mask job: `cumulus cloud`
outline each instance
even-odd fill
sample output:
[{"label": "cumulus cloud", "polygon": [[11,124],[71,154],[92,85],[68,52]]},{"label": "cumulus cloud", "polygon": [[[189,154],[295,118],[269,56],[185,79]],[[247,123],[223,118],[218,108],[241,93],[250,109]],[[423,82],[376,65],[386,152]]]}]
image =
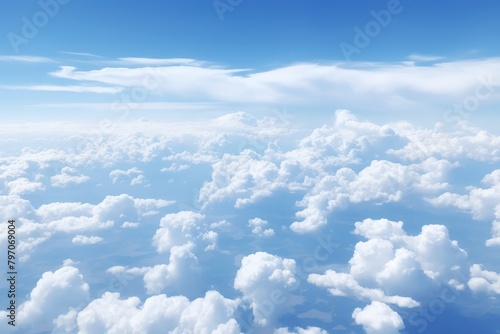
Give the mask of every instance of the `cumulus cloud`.
[{"label": "cumulus cloud", "polygon": [[[204,246],[203,251],[214,251],[217,245],[218,235],[215,231],[210,230],[203,214],[190,211],[182,211],[165,215],[160,221],[160,225],[152,239],[152,242],[158,253],[169,253],[169,263],[161,263],[150,267],[123,269],[119,274],[123,271],[130,273],[140,273],[144,275],[144,282],[147,292],[151,294],[159,293],[171,284],[182,281],[182,279],[192,275],[198,266],[198,249]],[[114,274],[121,266],[108,269],[110,273]]]},{"label": "cumulus cloud", "polygon": [[349,272],[345,273],[327,269],[324,274],[309,274],[308,282],[327,289],[333,296],[353,296],[357,298],[387,304],[394,304],[400,307],[416,307],[420,304],[419,300],[424,300],[429,292],[440,286],[447,285],[456,291],[464,290],[467,264],[467,253],[459,247],[456,241],[450,240],[447,228],[442,225],[424,225],[419,235],[412,236],[407,235],[403,228],[402,221],[396,222],[385,219],[376,220],[372,219],[366,219],[361,222],[356,222],[354,232],[368,239],[357,243],[352,257],[349,261]]},{"label": "cumulus cloud", "polygon": [[173,246],[179,246],[185,244],[195,238],[199,232],[202,226],[202,223],[205,217],[203,214],[197,213],[190,211],[179,211],[181,212],[165,215],[160,222],[160,227],[156,232],[153,238],[153,244],[159,253],[169,252]]},{"label": "cumulus cloud", "polygon": [[355,309],[352,315],[353,318],[358,325],[362,325],[367,334],[398,334],[400,330],[405,328],[402,318],[386,304],[375,301],[374,300],[371,304],[362,309],[358,308]]},{"label": "cumulus cloud", "polygon": [[55,175],[51,177],[51,185],[55,187],[59,187],[63,188],[71,184],[78,184],[86,182],[90,179],[88,176],[80,175],[70,175],[77,173],[77,169],[69,167],[65,167],[61,169],[61,174]]},{"label": "cumulus cloud", "polygon": [[[53,272],[45,272],[35,286],[29,295],[29,299],[20,305],[18,311],[17,325],[26,330],[32,329],[41,330],[47,330],[51,328],[53,320],[73,309],[83,306],[89,300],[89,286],[84,280],[78,269],[72,266],[65,266]],[[5,320],[6,316],[6,311],[0,311],[0,314]],[[6,324],[6,322],[2,322],[0,326]]]},{"label": "cumulus cloud", "polygon": [[257,217],[249,220],[249,225],[252,229],[252,234],[253,234],[259,237],[270,237],[274,235],[275,233],[273,229],[269,228],[265,229],[265,226],[269,225],[267,221]]},{"label": "cumulus cloud", "polygon": [[112,183],[117,183],[121,178],[122,182],[124,178],[132,178],[130,185],[140,184],[143,180],[144,178],[143,171],[136,167],[134,167],[127,170],[116,169],[111,171],[109,174],[109,176],[112,181]]},{"label": "cumulus cloud", "polygon": [[[497,58],[490,59],[436,62],[431,65],[405,61],[397,64],[391,63],[333,63],[329,64],[301,63],[258,72],[245,69],[222,68],[203,62],[191,60],[189,64],[162,60],[141,60],[133,63],[133,67],[107,67],[85,70],[80,70],[72,66],[61,66],[59,70],[50,73],[53,77],[80,82],[127,88],[142,87],[153,93],[180,96],[195,96],[202,101],[268,103],[303,103],[314,98],[324,103],[333,101],[343,104],[348,103],[361,106],[361,101],[375,101],[385,108],[411,106],[425,96],[429,101],[446,101],[450,98],[463,95],[475,89],[480,78],[490,93],[495,90],[496,83],[490,83],[490,78],[498,75],[500,71],[500,64]],[[429,82],[428,77],[434,78],[433,82]]]},{"label": "cumulus cloud", "polygon": [[30,181],[29,179],[22,177],[14,180],[5,182],[5,187],[9,190],[9,194],[14,195],[21,195],[31,193],[36,191],[45,189],[43,183]]},{"label": "cumulus cloud", "polygon": [[264,252],[259,252],[246,256],[242,259],[240,268],[237,272],[234,282],[234,288],[242,293],[244,300],[250,303],[254,316],[254,320],[258,325],[265,326],[271,323],[284,312],[284,304],[286,300],[286,295],[293,290],[297,282],[295,275],[295,260],[283,258]]},{"label": "cumulus cloud", "polygon": [[[226,154],[216,162],[212,163],[212,179],[200,188],[199,201],[206,208],[215,203],[227,200],[234,200],[235,207],[240,209],[273,195],[276,191],[284,189],[293,192],[305,192],[304,198],[297,202],[297,207],[302,208],[296,212],[297,220],[290,225],[291,229],[298,233],[314,232],[328,223],[328,214],[352,203],[373,202],[379,204],[390,202],[399,202],[412,195],[432,194],[446,190],[449,186],[447,180],[448,172],[459,164],[428,154],[418,161],[409,164],[405,161],[392,161],[406,157],[399,151],[390,151],[391,147],[403,146],[414,139],[411,133],[415,128],[401,124],[379,125],[359,120],[346,110],[337,110],[334,125],[326,125],[313,131],[299,142],[298,147],[284,152],[266,144],[263,153],[248,149],[236,154]],[[353,168],[355,164],[363,167]]]},{"label": "cumulus cloud", "polygon": [[164,294],[152,296],[146,299],[142,305],[140,299],[136,297],[121,299],[119,294],[107,292],[100,298],[93,301],[78,313],[76,321],[79,333],[131,333],[163,333],[167,332],[175,334],[187,333],[240,334],[239,327],[233,316],[238,304],[237,300],[226,299],[218,291],[208,291],[204,297],[189,301],[185,296],[174,296],[168,297]]},{"label": "cumulus cloud", "polygon": [[477,293],[500,294],[500,274],[492,271],[483,270],[479,264],[473,264],[470,269],[470,279],[467,284],[471,290]]},{"label": "cumulus cloud", "polygon": [[193,270],[198,264],[198,260],[194,252],[195,245],[191,242],[189,242],[180,246],[174,246],[170,249],[169,262],[168,264],[160,264],[148,269],[144,275],[144,282],[148,293],[151,294],[159,293],[166,287],[176,281],[191,274]]},{"label": "cumulus cloud", "polygon": [[462,195],[454,193],[446,192],[435,198],[428,200],[433,204],[437,206],[453,206],[458,208],[471,214],[474,219],[478,220],[493,219],[492,228],[492,238],[486,241],[486,246],[493,246],[500,245],[500,204],[498,200],[500,197],[500,168],[484,176],[481,182],[490,187],[484,188],[471,186],[467,187],[468,194]]},{"label": "cumulus cloud", "polygon": [[275,330],[273,334],[327,334],[327,332],[326,331],[321,329],[321,328],[310,326],[311,327],[304,328],[296,327],[293,332],[291,332],[286,328],[280,328]]},{"label": "cumulus cloud", "polygon": [[78,235],[74,237],[73,236],[72,242],[73,244],[78,245],[89,245],[99,243],[103,241],[103,238],[96,236],[90,236]]}]

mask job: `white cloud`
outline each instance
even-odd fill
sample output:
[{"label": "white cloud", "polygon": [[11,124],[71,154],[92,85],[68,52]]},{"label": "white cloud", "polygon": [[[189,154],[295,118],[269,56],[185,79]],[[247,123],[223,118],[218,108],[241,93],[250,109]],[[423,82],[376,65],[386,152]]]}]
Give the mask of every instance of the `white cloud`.
[{"label": "white cloud", "polygon": [[136,177],[142,175],[143,175],[143,171],[136,167],[134,167],[127,170],[116,169],[111,171],[109,174],[110,179],[111,177],[112,183],[117,183],[118,180],[123,178],[124,177],[133,178],[131,177]]},{"label": "white cloud", "polygon": [[500,169],[497,169],[484,177],[481,182],[490,187],[484,188],[470,186],[466,188],[470,193],[463,195],[447,192],[435,198],[428,200],[433,204],[437,206],[454,206],[471,214],[473,218],[477,220],[494,219],[492,226],[492,238],[486,241],[486,246],[491,246],[500,245],[500,205],[498,199],[500,196]]},{"label": "white cloud", "polygon": [[483,270],[479,264],[473,264],[470,269],[470,273],[471,277],[467,284],[471,290],[477,293],[498,294],[500,295],[500,274],[492,271]]},{"label": "white cloud", "polygon": [[412,298],[395,295],[396,296],[387,296],[381,289],[366,288],[359,285],[352,275],[344,273],[338,273],[332,270],[327,270],[324,275],[313,274],[309,275],[308,282],[321,287],[326,287],[331,294],[335,296],[341,296],[354,295],[360,298],[365,298],[373,301],[377,301],[394,304],[400,307],[407,307],[411,308],[419,306],[419,303],[412,299]]},{"label": "white cloud", "polygon": [[371,304],[362,309],[358,308],[355,309],[352,315],[353,318],[358,325],[362,325],[367,334],[396,334],[400,332],[398,331],[405,328],[401,317],[387,305],[381,302],[373,301]]},{"label": "white cloud", "polygon": [[5,182],[5,186],[9,189],[9,194],[14,195],[22,195],[45,189],[43,183],[39,182],[33,182],[26,178],[22,177],[23,178],[18,178],[14,180]]},{"label": "white cloud", "polygon": [[[35,286],[29,295],[29,299],[20,305],[18,310],[17,325],[28,332],[30,328],[44,331],[52,327],[52,321],[59,316],[68,312],[73,308],[81,307],[89,299],[89,286],[85,281],[77,268],[70,266],[64,266],[54,272],[45,272]],[[6,316],[6,311],[0,311],[0,314],[5,320]],[[7,324],[3,320],[0,326]]]},{"label": "white cloud", "polygon": [[59,187],[63,188],[71,184],[80,184],[86,182],[90,179],[88,176],[80,175],[70,175],[77,173],[77,169],[69,167],[65,167],[61,169],[61,174],[55,175],[51,177],[51,185],[55,187]]},{"label": "white cloud", "polygon": [[249,225],[252,229],[252,234],[253,234],[259,237],[270,237],[274,235],[275,233],[273,229],[267,228],[269,229],[263,229],[268,225],[267,221],[257,217],[249,220]]},{"label": "white cloud", "polygon": [[169,285],[178,280],[180,280],[187,275],[193,275],[193,270],[198,264],[197,256],[193,253],[195,246],[191,241],[187,243],[179,246],[174,246],[170,248],[169,263],[167,264],[162,264],[156,265],[148,270],[144,275],[144,281],[148,294],[154,294],[159,293]]},{"label": "white cloud", "polygon": [[412,236],[407,235],[403,229],[403,223],[390,221],[386,219],[375,220],[366,218],[363,222],[356,222],[354,232],[369,240],[356,243],[353,255],[349,262],[349,272],[345,273],[339,272],[329,269],[323,274],[310,274],[307,282],[326,288],[333,296],[353,296],[357,298],[389,304],[394,304],[400,307],[415,307],[428,298],[429,293],[439,287],[447,285],[451,288],[459,291],[465,288],[467,264],[467,253],[459,247],[455,240],[450,240],[447,228],[442,225],[423,225],[420,235]]},{"label": "white cloud", "polygon": [[258,252],[247,256],[242,259],[240,268],[237,272],[234,282],[234,288],[242,293],[245,300],[249,302],[253,312],[254,320],[258,325],[265,326],[271,323],[285,311],[284,306],[287,294],[293,289],[297,282],[295,275],[295,260],[283,258],[263,252]]},{"label": "white cloud", "polygon": [[274,330],[274,334],[327,334],[327,332],[317,327],[315,327],[311,326],[304,329],[305,328],[296,327],[293,332],[291,332],[286,328],[285,327]]},{"label": "white cloud", "polygon": [[212,231],[208,231],[202,235],[202,239],[208,241],[210,245],[206,246],[205,251],[215,250],[214,249],[216,248],[217,238],[218,240],[218,235],[216,232]]},{"label": "white cloud", "polygon": [[216,291],[208,291],[203,298],[196,299],[190,302],[185,296],[174,296],[168,297],[164,294],[152,296],[146,299],[142,305],[138,297],[132,297],[125,299],[121,299],[118,293],[107,292],[100,298],[93,301],[77,315],[77,324],[79,333],[86,334],[100,333],[119,334],[165,333],[167,332],[175,334],[188,333],[239,334],[239,326],[232,317],[239,302],[227,299]]},{"label": "white cloud", "polygon": [[81,235],[77,235],[72,239],[72,243],[76,245],[89,245],[99,243],[103,241],[103,238],[95,236],[87,236]]},{"label": "white cloud", "polygon": [[[226,154],[212,165],[212,179],[200,188],[199,202],[206,208],[213,204],[227,199],[234,200],[235,208],[243,208],[272,195],[275,191],[283,189],[294,192],[306,192],[302,200],[297,202],[297,206],[304,208],[296,212],[297,220],[290,225],[292,230],[299,233],[312,232],[327,224],[329,213],[352,203],[373,202],[382,204],[388,202],[399,202],[412,195],[430,194],[446,190],[449,186],[447,180],[448,172],[453,168],[457,167],[459,163],[437,158],[428,153],[421,160],[411,164],[381,159],[381,156],[388,157],[406,158],[400,151],[390,149],[414,140],[413,131],[421,131],[406,124],[392,124],[381,126],[367,122],[362,122],[345,110],[338,110],[335,115],[335,122],[332,126],[326,125],[313,131],[310,135],[302,139],[297,148],[284,152],[269,145],[262,154],[247,149],[236,155]],[[477,158],[481,159],[487,156],[479,151]],[[364,160],[372,161],[367,165],[363,165]],[[470,146],[476,140],[470,139]],[[352,165],[360,172],[355,172]]]},{"label": "white cloud", "polygon": [[202,221],[205,217],[204,215],[190,211],[181,211],[181,212],[165,215],[160,222],[160,227],[156,232],[153,238],[153,244],[159,253],[168,252],[170,251],[172,247],[182,245],[193,239],[196,232],[200,230]]}]

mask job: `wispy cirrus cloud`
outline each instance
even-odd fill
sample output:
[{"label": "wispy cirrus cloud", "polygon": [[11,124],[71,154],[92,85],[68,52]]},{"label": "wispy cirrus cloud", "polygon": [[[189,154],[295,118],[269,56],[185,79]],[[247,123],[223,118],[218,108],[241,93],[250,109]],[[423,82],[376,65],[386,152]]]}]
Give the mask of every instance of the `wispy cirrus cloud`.
[{"label": "wispy cirrus cloud", "polygon": [[35,63],[50,63],[54,62],[54,60],[50,58],[35,56],[7,56],[4,55],[0,56],[0,61],[9,62],[16,62]]},{"label": "wispy cirrus cloud", "polygon": [[103,93],[110,94],[114,94],[123,91],[123,87],[114,87],[92,86],[74,86],[76,85],[69,86],[47,85],[1,85],[0,88],[14,90],[21,90],[40,91],[63,92],[86,93],[97,93],[101,94]]}]

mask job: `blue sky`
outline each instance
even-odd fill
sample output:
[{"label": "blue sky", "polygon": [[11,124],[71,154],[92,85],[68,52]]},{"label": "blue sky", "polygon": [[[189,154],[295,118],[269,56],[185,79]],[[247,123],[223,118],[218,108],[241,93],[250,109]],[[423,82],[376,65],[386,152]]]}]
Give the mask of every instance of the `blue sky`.
[{"label": "blue sky", "polygon": [[12,333],[232,333],[295,334],[356,333],[373,334],[467,332],[499,334],[500,304],[500,148],[500,51],[498,43],[500,5],[493,1],[328,1],[324,0],[287,2],[234,0],[206,1],[110,1],[44,0],[0,3],[0,104],[2,123],[0,138],[0,263],[6,262],[7,219],[17,220],[17,324],[10,327],[4,305],[9,304],[7,280],[0,281],[0,332]]}]

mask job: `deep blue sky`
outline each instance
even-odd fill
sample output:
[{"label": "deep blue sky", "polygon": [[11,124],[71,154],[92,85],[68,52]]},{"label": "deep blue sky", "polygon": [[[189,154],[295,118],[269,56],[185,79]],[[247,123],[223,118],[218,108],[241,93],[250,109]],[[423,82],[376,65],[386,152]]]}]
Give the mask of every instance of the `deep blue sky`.
[{"label": "deep blue sky", "polygon": [[[21,47],[20,54],[51,56],[59,56],[58,51],[88,52],[110,57],[143,56],[160,58],[181,57],[209,60],[237,66],[265,67],[299,61],[330,60],[344,60],[338,44],[344,41],[351,42],[354,36],[354,26],[362,27],[372,19],[369,11],[387,8],[388,1],[329,1],[325,0],[284,2],[278,1],[243,1],[232,11],[225,12],[221,22],[211,1],[123,1],[113,0],[102,2],[74,0],[60,7],[60,12],[48,23],[30,43]],[[498,54],[499,46],[494,40],[500,28],[499,14],[500,7],[496,1],[437,1],[423,0],[415,1],[401,0],[402,9],[377,38],[354,60],[379,61],[400,61],[412,53],[425,54],[435,54],[453,58],[484,57]],[[9,32],[19,32],[22,25],[21,17],[25,16],[29,18],[41,9],[37,1],[15,2],[3,2],[0,6],[0,33],[5,36]],[[0,47],[1,54],[13,54],[7,39],[3,38]]]}]

